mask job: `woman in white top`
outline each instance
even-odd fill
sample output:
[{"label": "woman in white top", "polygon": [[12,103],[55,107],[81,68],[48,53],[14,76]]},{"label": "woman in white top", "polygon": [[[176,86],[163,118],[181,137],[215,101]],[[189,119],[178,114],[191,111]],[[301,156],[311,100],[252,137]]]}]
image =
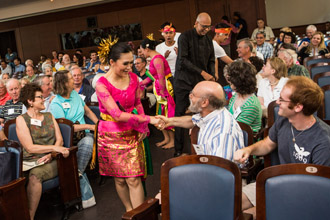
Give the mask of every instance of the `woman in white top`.
[{"label": "woman in white top", "polygon": [[263,73],[260,75],[264,78],[259,82],[258,88],[258,92],[257,95],[264,111],[266,110],[270,102],[271,102],[278,99],[281,91],[288,79],[287,76],[287,69],[286,65],[283,60],[277,57],[273,57],[268,60],[266,64],[263,68]]}]

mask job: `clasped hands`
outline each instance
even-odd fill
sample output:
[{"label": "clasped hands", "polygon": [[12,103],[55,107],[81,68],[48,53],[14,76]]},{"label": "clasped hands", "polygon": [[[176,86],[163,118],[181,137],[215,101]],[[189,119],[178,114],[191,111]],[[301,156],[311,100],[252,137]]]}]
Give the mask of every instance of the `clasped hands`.
[{"label": "clasped hands", "polygon": [[162,130],[166,129],[165,128],[170,126],[170,122],[169,118],[166,117],[161,115],[156,115],[158,116],[151,116],[150,119],[150,124],[154,125],[157,129]]}]

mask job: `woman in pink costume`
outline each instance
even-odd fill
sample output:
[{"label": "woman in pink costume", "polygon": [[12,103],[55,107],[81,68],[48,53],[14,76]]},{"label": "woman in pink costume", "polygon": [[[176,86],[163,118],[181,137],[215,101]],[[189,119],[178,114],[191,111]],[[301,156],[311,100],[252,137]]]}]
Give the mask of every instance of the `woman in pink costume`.
[{"label": "woman in pink costume", "polygon": [[[98,125],[98,153],[99,171],[102,176],[115,176],[115,184],[117,192],[127,211],[137,207],[144,201],[144,193],[141,179],[144,175],[146,171],[143,147],[141,143],[148,133],[148,123],[156,124],[159,120],[145,115],[140,100],[140,95],[139,82],[137,76],[131,72],[133,61],[133,54],[130,47],[124,43],[118,43],[111,48],[109,55],[109,59],[111,67],[109,71],[96,82],[96,93],[98,98],[101,115],[101,119]],[[133,114],[134,109],[137,114]],[[111,45],[111,37],[110,39],[110,47]]]},{"label": "woman in pink costume", "polygon": [[[174,117],[175,109],[175,103],[173,97],[173,88],[170,80],[172,77],[171,70],[166,59],[162,55],[155,51],[156,43],[151,36],[146,39],[142,40],[140,47],[143,53],[146,58],[150,57],[151,59],[149,67],[149,71],[153,75],[140,82],[140,86],[143,88],[147,85],[153,80],[154,89],[153,89],[157,100],[156,115],[163,115],[167,117]],[[162,131],[164,136],[164,140],[156,144],[158,147],[163,146],[164,149],[174,148],[174,131],[173,127],[169,127]]]}]

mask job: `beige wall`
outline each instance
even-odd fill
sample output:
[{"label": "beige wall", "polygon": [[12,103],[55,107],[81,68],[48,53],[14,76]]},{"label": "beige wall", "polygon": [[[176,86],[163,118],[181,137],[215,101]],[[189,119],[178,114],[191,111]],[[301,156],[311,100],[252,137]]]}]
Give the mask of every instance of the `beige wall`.
[{"label": "beige wall", "polygon": [[296,26],[308,24],[324,23],[325,22],[330,21],[330,0],[265,0],[266,6],[266,12],[268,25],[273,28],[280,28],[286,26]]}]

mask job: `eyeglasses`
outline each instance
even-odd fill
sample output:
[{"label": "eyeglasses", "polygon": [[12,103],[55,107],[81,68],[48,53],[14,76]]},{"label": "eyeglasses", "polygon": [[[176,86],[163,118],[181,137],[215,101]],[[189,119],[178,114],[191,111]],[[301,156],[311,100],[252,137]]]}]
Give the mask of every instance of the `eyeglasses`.
[{"label": "eyeglasses", "polygon": [[280,97],[279,96],[278,101],[282,103],[283,102],[292,102],[289,100],[284,100],[284,99]]},{"label": "eyeglasses", "polygon": [[211,25],[203,25],[199,22],[198,22],[203,29],[209,29],[213,26]]},{"label": "eyeglasses", "polygon": [[35,96],[35,98],[37,98],[44,99],[45,97],[44,98],[41,94],[40,96]]}]

